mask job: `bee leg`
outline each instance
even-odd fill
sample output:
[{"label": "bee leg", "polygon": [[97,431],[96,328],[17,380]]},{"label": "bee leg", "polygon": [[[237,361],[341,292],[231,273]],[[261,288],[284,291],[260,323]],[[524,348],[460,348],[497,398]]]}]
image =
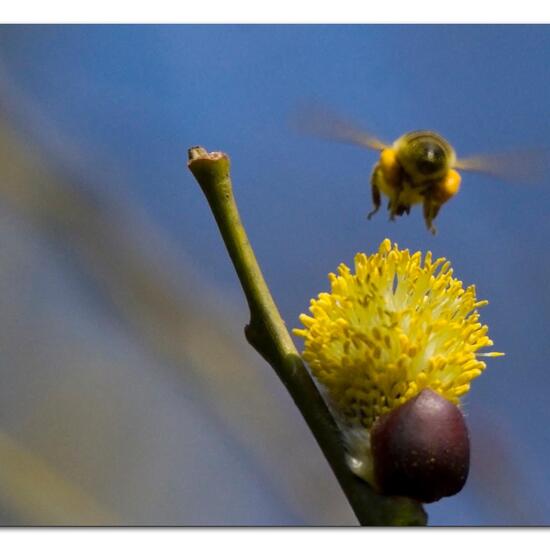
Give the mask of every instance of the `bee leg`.
[{"label": "bee leg", "polygon": [[399,196],[400,198],[400,191],[395,192],[393,197],[390,198],[388,205],[388,209],[390,212],[390,221],[395,221],[396,216],[401,216],[404,212],[406,208],[400,201]]},{"label": "bee leg", "polygon": [[437,232],[437,230],[432,222],[436,217],[440,209],[440,205],[428,200],[424,200],[423,207],[423,213],[425,222],[428,229],[434,236]]},{"label": "bee leg", "polygon": [[389,212],[389,219],[394,222],[395,216],[394,200],[391,198],[388,200],[387,209]]},{"label": "bee leg", "polygon": [[367,218],[369,220],[376,214],[379,209],[381,205],[381,197],[380,190],[378,186],[375,181],[376,177],[376,169],[372,176],[371,181],[371,188],[373,207],[374,207],[372,211],[368,213]]},{"label": "bee leg", "polygon": [[399,204],[396,210],[396,214],[397,216],[401,216],[405,213],[408,213],[408,209],[409,210],[411,209],[405,205],[401,203],[402,204]]},{"label": "bee leg", "polygon": [[389,220],[391,221],[395,221],[396,213],[395,202],[391,200],[390,200],[388,204],[388,210],[390,211]]}]

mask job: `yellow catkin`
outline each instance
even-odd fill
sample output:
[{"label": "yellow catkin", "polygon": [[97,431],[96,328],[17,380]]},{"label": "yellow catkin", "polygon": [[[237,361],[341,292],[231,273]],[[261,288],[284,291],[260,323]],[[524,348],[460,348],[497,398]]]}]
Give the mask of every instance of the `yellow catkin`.
[{"label": "yellow catkin", "polygon": [[478,357],[502,355],[495,352],[482,354],[477,351],[494,343],[487,337],[488,328],[480,323],[477,309],[488,303],[477,299],[474,285],[464,289],[461,281],[455,278],[449,262],[442,258],[434,260],[429,251],[422,262],[421,252],[411,254],[386,239],[381,243],[378,253],[368,256],[359,252],[354,259],[355,273],[342,263],[335,274],[328,275],[332,291],[319,294],[318,298],[311,301],[310,315],[301,314],[300,320],[305,328],[293,331],[305,341],[303,356],[314,376],[323,387],[337,420],[344,427],[369,429],[377,417],[404,403],[425,388],[430,388],[456,404],[469,389],[471,380],[484,371],[485,363]]}]

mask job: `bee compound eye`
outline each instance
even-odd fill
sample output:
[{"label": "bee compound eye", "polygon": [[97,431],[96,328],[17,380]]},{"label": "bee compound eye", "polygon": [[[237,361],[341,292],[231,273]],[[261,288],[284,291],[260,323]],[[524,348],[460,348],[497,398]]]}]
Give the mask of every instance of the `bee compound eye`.
[{"label": "bee compound eye", "polygon": [[437,143],[430,141],[425,141],[417,145],[415,153],[416,159],[416,167],[419,173],[425,175],[429,175],[437,173],[445,167],[446,159],[446,154],[444,149]]}]

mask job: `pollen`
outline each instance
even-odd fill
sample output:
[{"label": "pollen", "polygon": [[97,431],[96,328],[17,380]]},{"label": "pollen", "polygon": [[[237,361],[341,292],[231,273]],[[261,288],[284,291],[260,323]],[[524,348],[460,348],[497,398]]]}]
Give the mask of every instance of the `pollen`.
[{"label": "pollen", "polygon": [[[495,352],[483,353],[478,351],[493,345],[488,335],[488,326],[480,324],[478,310],[488,302],[477,300],[474,285],[464,288],[462,282],[454,277],[450,263],[444,258],[433,260],[431,252],[412,254],[386,239],[381,244],[378,252],[369,256],[360,253],[355,256],[354,271],[342,263],[329,277],[331,290],[310,301],[310,315],[302,314],[299,319],[305,328],[294,329],[294,334],[305,339],[303,356],[311,372],[322,388],[338,423],[347,434],[348,446],[369,445],[368,432],[377,418],[403,404],[427,387],[453,403],[459,405],[461,397],[469,391],[471,381],[482,373],[486,366],[480,357],[495,357],[503,354]],[[361,460],[367,449],[352,454],[351,460]]]}]

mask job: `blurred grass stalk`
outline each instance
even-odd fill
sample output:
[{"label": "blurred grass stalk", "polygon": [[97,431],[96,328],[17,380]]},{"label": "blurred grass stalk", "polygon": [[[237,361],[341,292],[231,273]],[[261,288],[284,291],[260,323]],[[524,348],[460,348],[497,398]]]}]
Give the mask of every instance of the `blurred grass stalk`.
[{"label": "blurred grass stalk", "polygon": [[77,486],[71,483],[62,475],[34,453],[25,448],[7,433],[0,432],[0,506],[16,514],[22,524],[45,525],[71,525],[104,526],[115,525],[120,523],[112,511],[107,511],[103,505],[99,505],[90,495]]}]

